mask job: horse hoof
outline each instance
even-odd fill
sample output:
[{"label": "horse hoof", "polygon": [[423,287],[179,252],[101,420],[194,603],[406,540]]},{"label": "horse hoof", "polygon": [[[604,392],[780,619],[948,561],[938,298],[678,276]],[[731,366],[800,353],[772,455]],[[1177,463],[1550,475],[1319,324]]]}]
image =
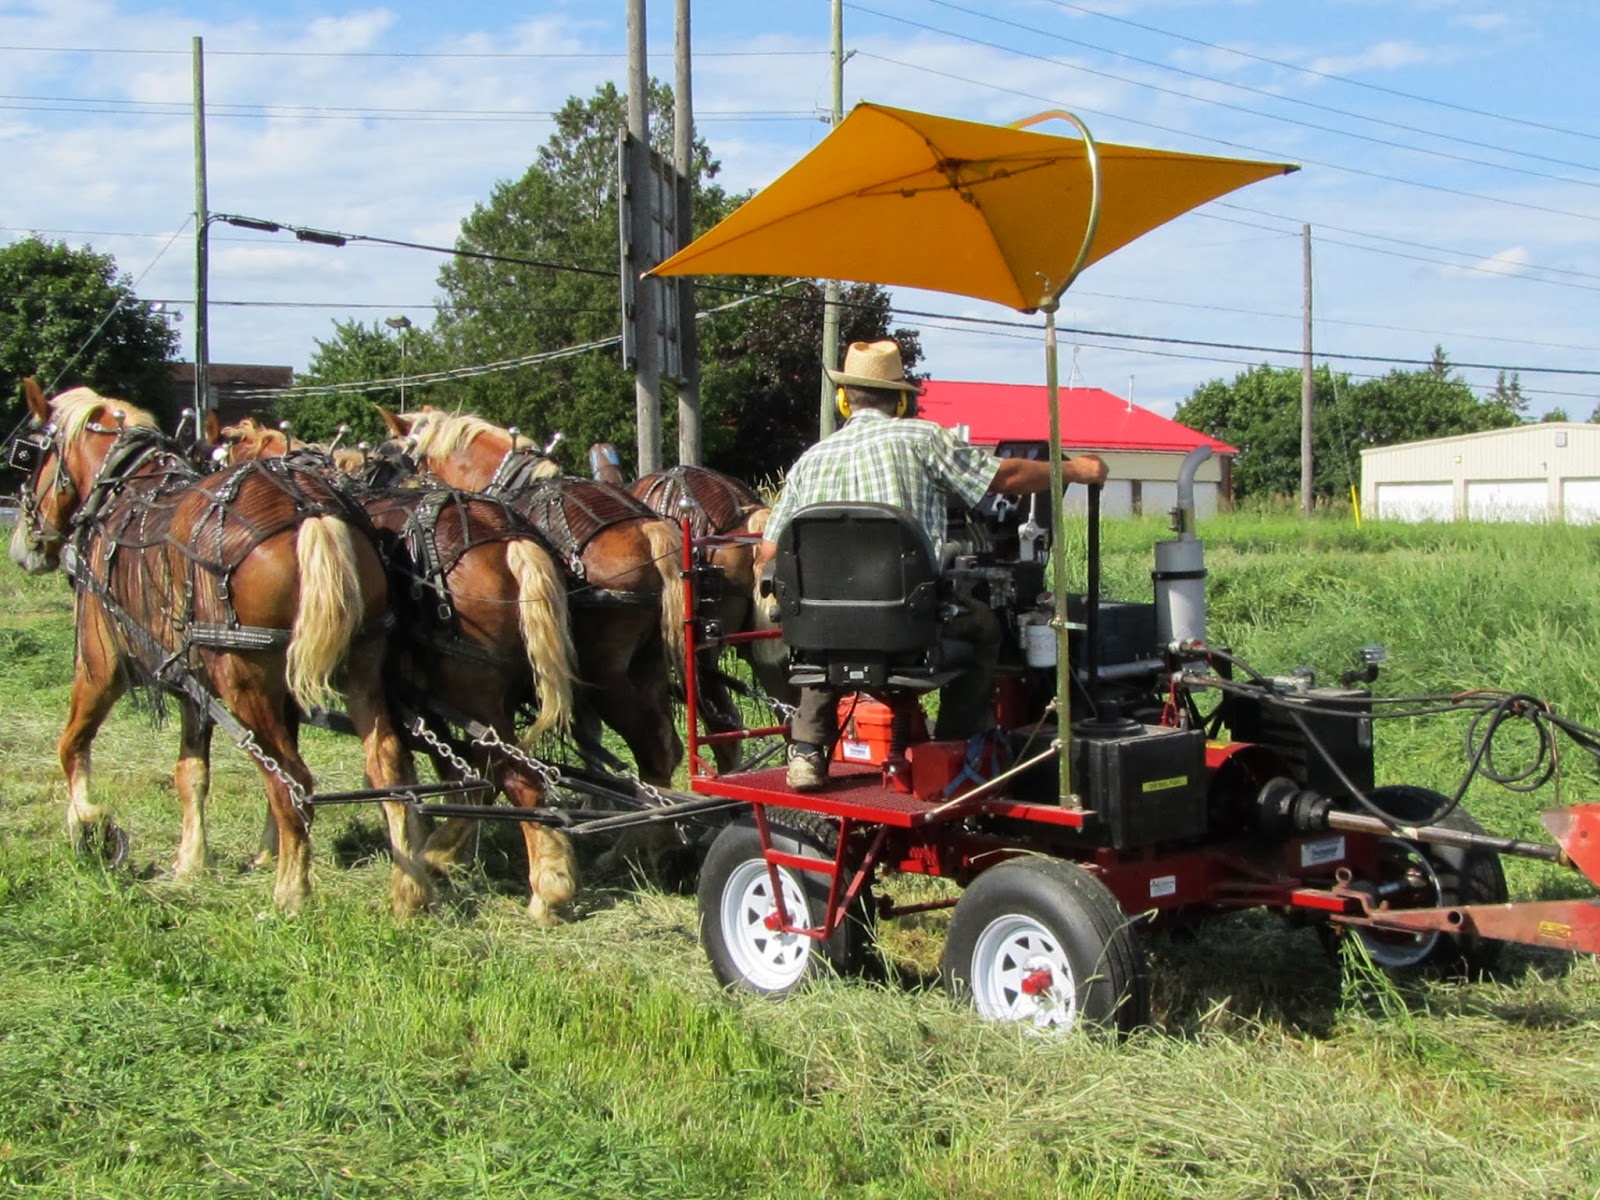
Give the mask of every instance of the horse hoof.
[{"label": "horse hoof", "polygon": [[78,829],[73,840],[74,851],[82,859],[96,859],[107,869],[117,869],[125,863],[129,855],[131,842],[128,833],[108,817],[91,827]]}]

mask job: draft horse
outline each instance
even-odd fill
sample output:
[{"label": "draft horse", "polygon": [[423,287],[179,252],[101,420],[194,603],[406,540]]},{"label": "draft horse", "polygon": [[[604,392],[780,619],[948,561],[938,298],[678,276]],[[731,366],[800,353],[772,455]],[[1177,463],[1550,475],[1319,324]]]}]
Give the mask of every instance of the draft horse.
[{"label": "draft horse", "polygon": [[[630,492],[656,513],[674,521],[687,517],[692,538],[705,545],[704,560],[720,573],[709,608],[723,632],[738,633],[774,628],[767,603],[758,595],[759,581],[754,562],[756,539],[764,532],[771,509],[748,485],[721,472],[698,466],[680,465],[642,477],[629,486]],[[735,731],[743,725],[725,676],[718,668],[719,650],[711,647],[700,654],[698,675],[702,717],[713,732]],[[741,643],[737,651],[750,666],[761,692],[782,704],[794,705],[798,690],[789,684],[785,647],[776,639]],[[727,771],[738,762],[737,746],[725,743],[714,748],[719,770]],[[591,462],[615,462],[615,455],[595,454],[605,443],[590,449]]]},{"label": "draft horse", "polygon": [[[9,551],[16,564],[34,575],[64,566],[76,592],[76,657],[68,720],[57,746],[69,791],[68,830],[79,845],[94,830],[119,833],[106,810],[90,801],[91,746],[98,729],[130,682],[152,696],[173,696],[181,711],[181,751],[174,779],[184,814],[174,871],[181,877],[203,870],[207,860],[205,816],[212,726],[218,722],[251,748],[265,785],[279,843],[273,898],[280,908],[296,910],[310,894],[310,772],[297,749],[298,709],[342,701],[362,742],[367,779],[385,789],[414,781],[410,761],[385,700],[382,677],[388,591],[384,569],[362,512],[318,474],[284,462],[247,464],[202,477],[148,413],[80,387],[48,400],[32,379],[24,381],[32,425],[11,442],[11,460],[29,473]],[[404,803],[385,806],[393,860],[390,891],[396,913],[410,913],[430,903],[433,889],[421,857],[423,826]]]},{"label": "draft horse", "polygon": [[564,559],[572,578],[571,609],[580,680],[575,728],[589,747],[599,746],[595,718],[615,730],[629,747],[641,778],[654,786],[668,786],[683,751],[672,712],[673,665],[682,661],[684,638],[684,594],[681,576],[682,545],[679,530],[620,489],[560,474],[557,464],[537,452],[528,440],[482,419],[427,409],[411,413],[379,412],[406,453],[447,485],[500,497],[541,530]]},{"label": "draft horse", "polygon": [[[456,748],[517,807],[538,808],[546,798],[540,778],[516,755],[516,715],[528,705],[538,706],[526,741],[566,728],[572,714],[575,652],[570,632],[566,580],[539,532],[498,500],[450,488],[356,488],[352,494],[375,525],[398,620],[390,642],[386,673],[390,701],[407,720],[436,718],[467,731],[488,730],[508,747],[464,746]],[[530,918],[549,925],[575,894],[577,874],[570,841],[564,834],[533,822],[521,822],[527,854]],[[224,459],[232,463],[290,456],[287,435],[249,418],[217,432]],[[457,860],[477,822],[453,818],[440,824],[429,838],[424,857],[429,866],[439,870]],[[327,454],[301,446],[292,453],[330,473],[336,468]],[[442,778],[460,774],[439,749],[429,749]]]}]

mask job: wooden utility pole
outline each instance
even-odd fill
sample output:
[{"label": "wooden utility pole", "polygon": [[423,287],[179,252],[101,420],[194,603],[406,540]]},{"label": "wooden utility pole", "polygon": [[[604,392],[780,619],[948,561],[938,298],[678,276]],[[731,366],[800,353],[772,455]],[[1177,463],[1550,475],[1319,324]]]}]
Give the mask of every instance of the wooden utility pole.
[{"label": "wooden utility pole", "polygon": [[207,192],[203,49],[203,39],[197,36],[192,39],[193,112],[195,178],[195,213],[196,231],[194,403],[195,432],[197,440],[203,437],[205,415],[209,407],[208,283],[208,238],[209,218]]},{"label": "wooden utility pole", "polygon": [[[839,316],[840,286],[838,281],[830,279],[825,282],[822,346],[822,361],[830,368],[839,369]],[[832,125],[837,126],[843,117],[843,33],[842,0],[832,0]],[[824,373],[822,377],[819,419],[819,439],[826,437],[836,429],[836,411],[833,387]]]},{"label": "wooden utility pole", "polygon": [[[677,212],[677,249],[681,249],[693,241],[693,119],[691,77],[691,23],[690,0],[675,0],[674,167],[678,177]],[[700,466],[702,449],[695,292],[691,276],[678,279],[680,355],[682,378],[678,388],[679,439],[679,464]]]},{"label": "wooden utility pole", "polygon": [[1311,230],[1310,224],[1303,224],[1303,336],[1301,429],[1301,495],[1303,512],[1308,515],[1314,511],[1313,482],[1313,405]]},{"label": "wooden utility pole", "polygon": [[641,275],[655,264],[644,249],[653,217],[653,182],[649,177],[649,76],[647,60],[645,0],[627,0],[628,77],[628,129],[639,151],[630,158],[628,173],[634,244],[638,253],[631,266],[635,274],[637,472],[641,477],[662,468],[658,342],[657,288],[655,281]]}]

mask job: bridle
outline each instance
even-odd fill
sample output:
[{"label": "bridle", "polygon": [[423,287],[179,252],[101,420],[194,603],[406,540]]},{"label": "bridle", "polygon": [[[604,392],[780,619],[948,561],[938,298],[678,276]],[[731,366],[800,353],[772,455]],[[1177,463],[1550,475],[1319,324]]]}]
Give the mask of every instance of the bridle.
[{"label": "bridle", "polygon": [[38,495],[40,488],[39,476],[47,459],[54,455],[54,479],[49,487],[64,498],[70,493],[73,498],[77,497],[77,488],[70,475],[64,469],[64,455],[58,443],[58,430],[52,421],[35,432],[19,433],[10,441],[7,458],[10,466],[26,474],[28,482],[19,495],[19,506],[28,536],[30,553],[42,554],[53,545],[59,546],[66,541],[67,532],[45,517]]}]

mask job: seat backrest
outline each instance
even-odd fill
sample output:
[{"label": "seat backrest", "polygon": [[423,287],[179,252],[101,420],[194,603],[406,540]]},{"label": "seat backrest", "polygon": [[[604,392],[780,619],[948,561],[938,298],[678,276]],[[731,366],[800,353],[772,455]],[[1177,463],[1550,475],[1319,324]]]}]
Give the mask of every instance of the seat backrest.
[{"label": "seat backrest", "polygon": [[905,510],[873,502],[820,503],[801,508],[779,537],[773,584],[780,611],[784,641],[797,655],[863,652],[880,657],[925,650],[938,644],[940,629],[939,567],[932,542],[918,522]]}]

